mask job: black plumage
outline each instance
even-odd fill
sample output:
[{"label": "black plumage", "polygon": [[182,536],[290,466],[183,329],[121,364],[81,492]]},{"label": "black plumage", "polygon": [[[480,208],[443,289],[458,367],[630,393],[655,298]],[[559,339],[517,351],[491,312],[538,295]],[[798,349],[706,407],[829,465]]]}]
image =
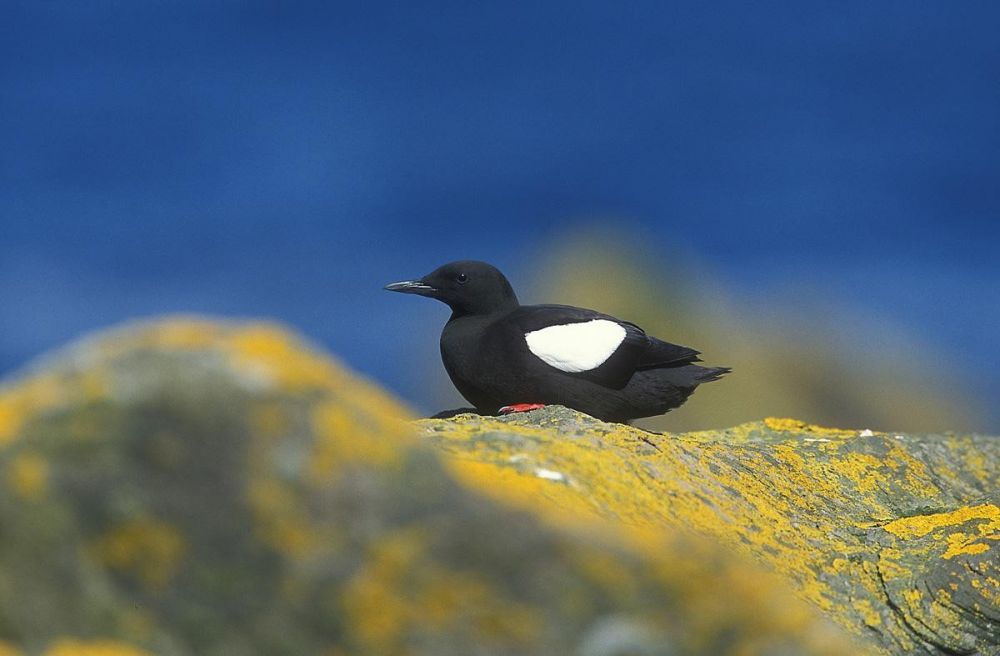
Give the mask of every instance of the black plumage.
[{"label": "black plumage", "polygon": [[441,353],[446,370],[459,392],[482,414],[496,414],[504,408],[521,404],[560,404],[605,420],[622,422],[662,414],[683,404],[699,384],[714,381],[731,370],[723,367],[709,368],[697,365],[699,351],[653,338],[634,324],[592,310],[561,305],[521,306],[510,284],[500,271],[488,264],[471,260],[447,264],[420,279],[387,285],[387,290],[424,295],[449,304],[453,312],[441,335]]}]

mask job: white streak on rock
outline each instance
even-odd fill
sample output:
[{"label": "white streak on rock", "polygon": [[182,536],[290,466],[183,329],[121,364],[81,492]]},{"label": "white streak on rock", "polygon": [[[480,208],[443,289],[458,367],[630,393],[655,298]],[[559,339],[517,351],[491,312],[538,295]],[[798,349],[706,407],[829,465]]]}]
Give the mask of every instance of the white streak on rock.
[{"label": "white streak on rock", "polygon": [[566,479],[565,475],[560,472],[542,468],[535,468],[535,475],[540,478],[547,480],[560,481],[565,481]]}]

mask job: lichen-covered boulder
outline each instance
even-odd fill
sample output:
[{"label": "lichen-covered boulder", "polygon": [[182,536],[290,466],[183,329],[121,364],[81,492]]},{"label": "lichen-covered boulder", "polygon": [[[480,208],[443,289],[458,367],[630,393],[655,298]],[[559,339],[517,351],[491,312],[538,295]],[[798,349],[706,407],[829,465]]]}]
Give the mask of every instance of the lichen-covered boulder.
[{"label": "lichen-covered boulder", "polygon": [[[697,472],[724,465],[726,459],[696,455],[713,444],[710,439],[682,438],[674,451],[670,439],[600,424],[564,410],[502,421],[471,417],[412,425],[400,404],[275,326],[171,319],[106,333],[51,356],[0,389],[0,655],[75,656],[302,654],[438,655],[569,654],[584,656],[711,654],[858,654],[860,649],[813,606],[795,597],[786,582],[723,545],[749,540],[748,553],[792,553],[784,544],[829,551],[841,542],[822,543],[815,528],[803,539],[782,506],[767,510],[769,482],[758,478],[757,488],[720,475],[720,485],[733,484],[731,505],[708,484],[700,491]],[[845,570],[877,565],[861,547],[886,541],[881,553],[899,566],[884,576],[889,593],[914,607],[900,581],[923,574],[907,558],[933,566],[936,528],[887,524],[915,513],[887,512],[847,531],[858,548],[842,555]],[[782,570],[831,606],[846,598],[847,576],[813,567],[830,554],[801,554]],[[947,544],[964,558],[983,557],[971,518],[960,525],[968,537]],[[895,622],[873,595],[843,602],[866,617]],[[751,449],[752,433],[715,441],[716,451]],[[792,445],[788,447],[789,484],[809,485]],[[712,539],[677,528],[687,517],[698,528]],[[927,570],[926,577],[948,589],[947,575]],[[760,464],[746,460],[751,478]]]},{"label": "lichen-covered boulder", "polygon": [[726,430],[670,435],[651,434],[622,425],[604,423],[562,408],[550,408],[520,416],[489,418],[465,415],[449,420],[421,420],[423,437],[448,455],[456,475],[501,499],[558,509],[572,516],[591,514],[624,525],[667,531],[682,530],[709,538],[754,557],[793,582],[800,595],[862,641],[887,654],[1000,654],[1000,440],[991,437],[949,435],[925,436],[825,429],[790,420],[771,419]]}]

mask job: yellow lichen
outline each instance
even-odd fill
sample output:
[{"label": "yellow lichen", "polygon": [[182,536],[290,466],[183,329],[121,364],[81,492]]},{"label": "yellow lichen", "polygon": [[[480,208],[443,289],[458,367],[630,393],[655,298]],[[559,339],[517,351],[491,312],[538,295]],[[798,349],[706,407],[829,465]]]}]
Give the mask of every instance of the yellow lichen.
[{"label": "yellow lichen", "polygon": [[402,426],[385,424],[377,439],[366,439],[365,418],[343,404],[331,401],[319,404],[312,411],[312,425],[315,436],[314,452],[309,463],[311,479],[318,482],[327,479],[340,467],[353,462],[363,462],[394,466],[399,464],[401,450],[409,442]]},{"label": "yellow lichen", "polygon": [[186,545],[181,533],[173,526],[154,518],[144,517],[131,520],[111,530],[93,543],[91,551],[101,563],[121,573],[130,575],[149,588],[160,589],[172,579],[186,550]]},{"label": "yellow lichen", "polygon": [[139,642],[147,642],[153,638],[157,628],[156,618],[151,608],[144,606],[140,607],[134,605],[123,610],[118,620],[118,625],[121,634]]},{"label": "yellow lichen", "polygon": [[872,627],[877,627],[881,626],[882,622],[881,616],[874,608],[869,600],[865,599],[854,600],[852,605],[861,616],[866,625]]},{"label": "yellow lichen", "polygon": [[567,555],[567,559],[577,567],[582,574],[601,588],[605,597],[618,603],[627,604],[638,592],[640,583],[626,565],[622,563],[620,559],[611,554],[600,552],[594,549],[574,549]]},{"label": "yellow lichen", "polygon": [[208,347],[217,341],[224,328],[218,324],[201,319],[182,316],[176,316],[153,323],[146,323],[118,333],[113,333],[110,338],[102,341],[97,347],[105,357],[112,358],[124,353],[144,349],[167,350],[194,350]]},{"label": "yellow lichen", "polygon": [[291,390],[301,390],[325,386],[337,375],[327,359],[316,357],[304,349],[285,331],[270,325],[252,325],[235,330],[224,345],[230,352],[234,366],[249,371],[255,375],[262,375],[284,388]]},{"label": "yellow lichen", "polygon": [[[506,424],[491,419],[477,420],[476,431],[496,430],[521,435],[544,444],[545,460],[535,465],[563,473],[571,485],[539,479],[531,474],[535,464],[523,471],[510,465],[526,455],[508,447],[510,442],[479,444],[481,449],[465,452],[470,443],[463,428],[439,437],[455,440],[454,467],[459,477],[487,493],[541,509],[550,504],[557,509],[554,521],[593,514],[610,515],[629,526],[636,527],[676,524],[724,538],[740,550],[755,544],[754,554],[780,549],[783,557],[774,563],[808,588],[808,597],[825,608],[829,605],[824,585],[817,581],[813,562],[798,555],[810,550],[789,552],[783,545],[798,532],[787,526],[788,502],[803,503],[802,491],[816,487],[817,480],[801,470],[800,457],[789,449],[778,451],[777,456],[786,460],[787,466],[766,482],[742,470],[729,470],[718,456],[732,449],[728,444],[689,442],[676,438],[665,443],[655,457],[671,476],[651,480],[642,475],[635,462],[616,455],[615,448],[632,451],[644,444],[633,429],[616,429],[602,436],[606,448],[588,448],[586,440],[556,440],[544,429]],[[769,500],[755,505],[752,511],[769,519],[758,524],[772,534],[754,533],[752,541],[744,540],[736,519],[746,512],[743,506],[750,499]],[[709,461],[716,466],[714,484],[699,475],[709,470]],[[723,492],[725,488],[743,490],[743,495],[737,499]],[[715,486],[720,493],[696,493],[707,485]],[[835,478],[826,483],[832,494],[838,486]],[[703,494],[710,495],[715,504],[706,505]],[[828,533],[821,527],[816,527],[817,538]],[[706,464],[692,467],[692,456]],[[775,495],[772,485],[788,491]],[[493,462],[495,466],[481,466],[480,461]]]},{"label": "yellow lichen", "polygon": [[22,656],[23,651],[10,643],[4,640],[0,640],[0,656]]},{"label": "yellow lichen", "polygon": [[251,424],[257,433],[267,437],[280,437],[289,430],[290,421],[285,410],[280,403],[272,401],[256,405],[252,408],[250,418]]},{"label": "yellow lichen", "polygon": [[[950,559],[959,555],[974,555],[986,552],[990,550],[989,544],[977,541],[980,536],[971,536],[961,532],[957,532],[948,535],[947,540],[948,547],[942,557],[946,559]],[[1000,539],[1000,535],[996,536],[985,536],[995,540]]]},{"label": "yellow lichen", "polygon": [[885,530],[899,538],[906,539],[920,538],[938,529],[963,524],[968,521],[979,520],[984,520],[988,522],[987,526],[991,528],[1000,529],[1000,507],[990,503],[964,507],[948,512],[914,516],[901,518],[890,522],[883,526]]},{"label": "yellow lichen", "polygon": [[65,398],[65,388],[57,376],[50,374],[41,374],[24,381],[17,389],[17,394],[21,399],[21,403],[26,410],[33,412],[42,412],[58,406]]},{"label": "yellow lichen", "polygon": [[427,540],[420,530],[400,531],[375,545],[368,556],[368,565],[346,585],[340,595],[340,601],[346,616],[362,644],[374,653],[390,653],[396,648],[408,624],[416,614],[416,610],[402,595],[401,580],[407,571],[413,571]]},{"label": "yellow lichen", "polygon": [[211,323],[192,319],[179,318],[174,320],[153,325],[146,334],[146,346],[158,349],[197,349],[209,346],[218,338],[218,327]]},{"label": "yellow lichen", "polygon": [[316,544],[317,537],[313,531],[311,519],[297,502],[298,496],[287,484],[273,479],[263,478],[256,478],[250,481],[248,492],[248,500],[255,522],[257,537],[278,551],[290,556],[303,555]]},{"label": "yellow lichen", "polygon": [[22,429],[28,417],[54,408],[64,400],[62,389],[58,378],[53,375],[46,374],[32,377],[21,382],[18,386],[4,390],[0,395],[0,444],[11,441]]},{"label": "yellow lichen", "polygon": [[[871,546],[843,531],[847,519],[831,507],[856,508],[855,526],[873,529],[897,512],[889,500],[909,497],[915,503],[929,503],[941,495],[924,462],[917,459],[893,436],[822,428],[794,420],[773,419],[727,430],[723,440],[718,432],[657,436],[610,424],[595,424],[580,438],[553,433],[550,427],[477,417],[454,422],[422,421],[435,445],[448,455],[457,478],[495,498],[551,515],[556,522],[599,516],[609,518],[631,534],[645,528],[674,527],[708,536],[765,562],[794,582],[801,596],[824,609],[845,626],[855,628],[857,614],[870,625],[893,634],[901,644],[909,644],[905,631],[895,624],[883,625],[877,607],[884,595],[877,575],[887,581],[905,581],[915,576],[899,548],[885,547],[878,556],[878,575],[873,569]],[[857,585],[853,615],[843,612],[843,594],[829,586],[831,580],[848,580]],[[792,433],[810,433],[811,440],[761,441],[757,436],[769,429]],[[532,474],[539,469],[560,473],[561,481],[543,480]],[[936,474],[959,475],[938,466]]]},{"label": "yellow lichen", "polygon": [[800,420],[789,418],[768,417],[763,420],[764,425],[768,428],[776,431],[818,433],[839,437],[850,437],[857,436],[859,431],[825,427],[811,424]]},{"label": "yellow lichen", "polygon": [[99,373],[90,372],[85,375],[47,372],[23,378],[15,385],[0,389],[0,445],[11,441],[21,433],[30,419],[51,411],[65,407],[70,403],[93,400],[106,393],[106,382]]},{"label": "yellow lichen", "polygon": [[924,463],[917,459],[900,446],[898,442],[894,441],[886,455],[886,461],[894,470],[897,480],[901,475],[907,486],[915,495],[932,498],[939,493],[938,488],[931,482],[931,478]]},{"label": "yellow lichen", "polygon": [[880,550],[879,570],[884,580],[888,582],[900,579],[908,578],[912,575],[912,571],[901,563],[904,555],[902,551],[896,548],[890,547],[886,547]]},{"label": "yellow lichen", "polygon": [[577,490],[562,482],[539,477],[530,470],[521,471],[510,465],[504,466],[486,462],[456,458],[449,462],[449,467],[459,480],[480,490],[485,494],[502,501],[526,508],[538,509],[539,500],[544,500],[563,511],[560,515],[567,520],[578,521],[586,517],[595,518],[599,516],[598,510]]},{"label": "yellow lichen", "polygon": [[39,455],[30,453],[22,453],[13,458],[7,469],[8,485],[13,493],[22,499],[28,501],[36,501],[44,497],[47,487],[49,466],[45,459]]},{"label": "yellow lichen", "polygon": [[68,638],[59,640],[51,645],[43,652],[43,656],[152,656],[152,653],[121,642],[109,640],[90,640],[86,641]]},{"label": "yellow lichen", "polygon": [[887,476],[880,470],[885,466],[883,461],[869,454],[852,452],[846,454],[838,460],[837,472],[852,482],[858,491],[863,495],[870,495],[879,490],[881,485],[887,480]]},{"label": "yellow lichen", "polygon": [[[626,606],[644,602],[652,588],[684,603],[685,611],[707,628],[753,626],[799,636],[815,617],[807,604],[786,598],[777,575],[771,579],[728,552],[747,554],[792,582],[800,595],[852,630],[864,631],[857,618],[909,645],[895,621],[882,627],[884,583],[917,608],[924,600],[905,586],[920,576],[908,544],[879,547],[866,537],[904,508],[941,506],[941,488],[974,470],[976,489],[990,489],[997,472],[973,453],[976,440],[953,438],[941,442],[953,467],[921,460],[894,436],[823,428],[792,419],[770,419],[725,430],[678,435],[653,435],[622,426],[580,420],[580,432],[566,430],[566,418],[551,415],[540,423],[472,417],[453,422],[422,422],[424,437],[446,455],[447,467],[463,492],[527,511],[554,536],[587,534],[586,541],[564,541],[559,559],[595,594],[568,594],[558,602],[575,613],[592,612],[595,599]],[[288,562],[273,589],[297,600],[314,600],[307,573],[323,554],[357,544],[339,522],[322,523],[325,510],[308,501],[337,488],[343,472],[362,473],[381,484],[412,463],[416,441],[395,418],[407,416],[404,408],[373,386],[350,375],[276,326],[181,321],[150,327],[109,347],[98,373],[46,377],[0,392],[0,443],[34,425],[40,413],[73,402],[90,401],[125,387],[109,360],[137,348],[181,350],[180,360],[220,364],[251,398],[246,406],[245,497],[257,536]],[[346,647],[369,653],[402,653],[413,634],[462,631],[487,637],[508,653],[546,633],[545,610],[506,597],[501,586],[480,571],[442,563],[437,534],[416,527],[381,526],[347,585],[324,592],[343,609]],[[154,588],[170,582],[185,551],[180,531],[148,517],[119,527],[94,541],[92,555],[109,567]],[[994,543],[993,517],[978,516],[974,526],[938,520],[933,547],[947,557],[981,552]],[[183,438],[168,431],[146,435],[158,467],[182,464],[175,447]],[[68,428],[87,423],[82,435],[106,434],[103,404]],[[915,524],[896,519],[886,530],[919,535]],[[752,637],[742,644],[748,653],[769,651]],[[45,477],[22,476],[23,490]],[[123,633],[141,643],[144,631]],[[976,591],[989,586],[975,578]]]},{"label": "yellow lichen", "polygon": [[1000,473],[1000,469],[994,468],[991,477],[987,467],[987,460],[984,454],[977,449],[971,448],[965,448],[963,463],[968,470],[978,479],[983,480],[995,480]]},{"label": "yellow lichen", "polygon": [[24,421],[24,416],[21,410],[12,398],[8,396],[0,397],[0,444],[10,441],[19,431]]},{"label": "yellow lichen", "polygon": [[920,607],[923,597],[922,592],[917,588],[907,588],[902,592],[903,597],[910,607]]},{"label": "yellow lichen", "polygon": [[541,634],[542,626],[537,610],[510,600],[475,571],[453,570],[432,559],[429,549],[431,539],[425,529],[416,527],[397,531],[371,546],[364,566],[339,593],[338,598],[360,647],[367,653],[403,653],[406,638],[415,634],[464,633],[477,636],[486,645],[503,645],[508,649],[527,646]]},{"label": "yellow lichen", "polygon": [[89,370],[82,373],[76,382],[82,393],[82,398],[86,401],[93,401],[107,397],[110,390],[110,383],[104,373],[96,370]]}]

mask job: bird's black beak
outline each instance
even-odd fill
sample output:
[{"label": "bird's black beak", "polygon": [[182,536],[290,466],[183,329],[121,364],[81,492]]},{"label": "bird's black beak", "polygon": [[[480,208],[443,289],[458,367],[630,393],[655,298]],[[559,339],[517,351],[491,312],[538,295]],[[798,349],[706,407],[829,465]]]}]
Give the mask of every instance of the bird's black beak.
[{"label": "bird's black beak", "polygon": [[413,281],[405,281],[393,283],[385,286],[384,289],[390,291],[427,296],[432,296],[439,290],[419,280]]}]

